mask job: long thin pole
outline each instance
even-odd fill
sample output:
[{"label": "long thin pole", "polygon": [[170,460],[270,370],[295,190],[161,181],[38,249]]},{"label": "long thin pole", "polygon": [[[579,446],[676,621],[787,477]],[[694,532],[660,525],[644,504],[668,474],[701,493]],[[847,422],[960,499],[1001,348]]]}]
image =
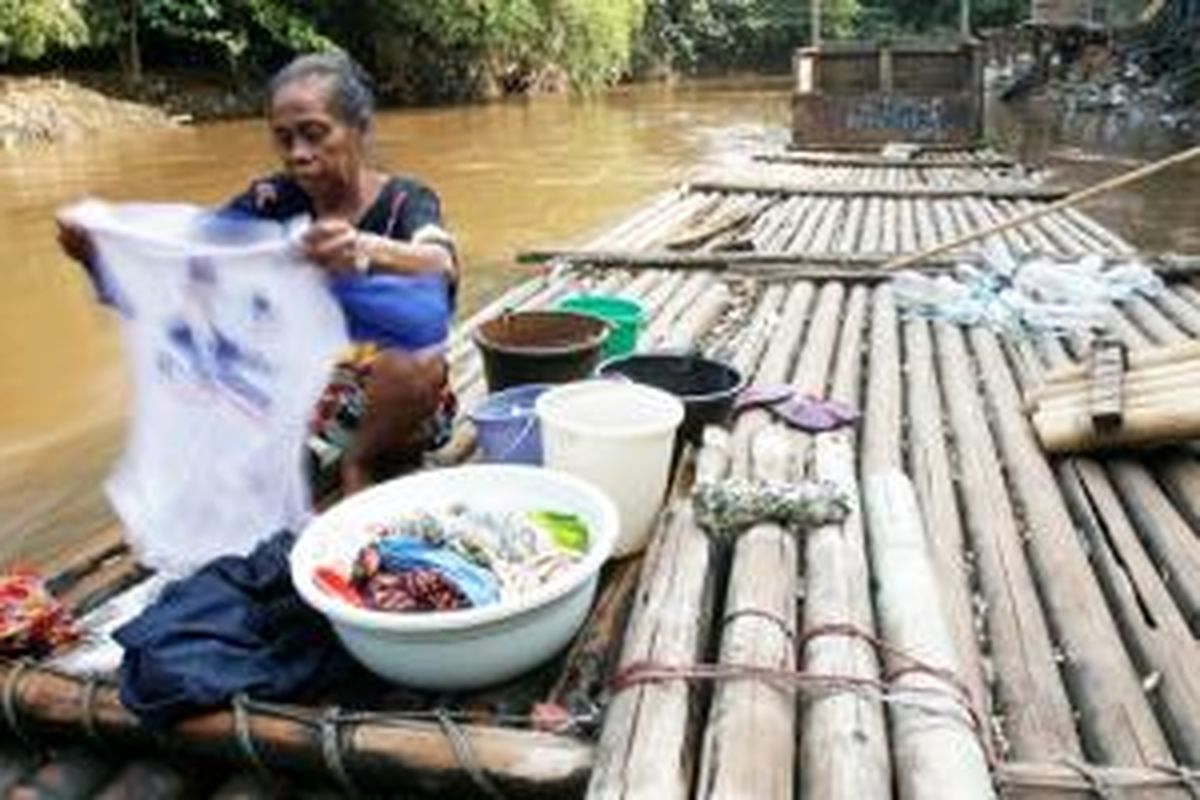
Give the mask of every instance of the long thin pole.
[{"label": "long thin pole", "polygon": [[1186,162],[1200,156],[1200,146],[1196,146],[1145,166],[1109,179],[1040,208],[1036,208],[993,226],[960,236],[912,255],[901,256],[883,264],[882,269],[889,270],[905,268],[951,251],[984,238],[1028,223],[1047,215],[1055,213],[1116,189],[1124,187],[1169,168]]},{"label": "long thin pole", "polygon": [[963,37],[969,37],[971,33],[971,0],[960,0],[960,31]]},{"label": "long thin pole", "polygon": [[821,44],[822,37],[821,0],[810,0],[811,20],[812,46],[817,47]]}]

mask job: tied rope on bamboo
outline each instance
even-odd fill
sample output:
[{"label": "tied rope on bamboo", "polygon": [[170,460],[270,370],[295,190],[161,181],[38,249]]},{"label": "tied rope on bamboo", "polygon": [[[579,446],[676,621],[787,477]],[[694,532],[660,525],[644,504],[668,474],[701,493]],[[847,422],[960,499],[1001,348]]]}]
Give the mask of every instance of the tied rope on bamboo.
[{"label": "tied rope on bamboo", "polygon": [[[739,680],[757,680],[790,686],[802,691],[855,692],[873,695],[889,705],[909,707],[964,724],[982,744],[987,736],[987,728],[983,715],[967,687],[953,672],[931,664],[908,652],[850,624],[832,623],[815,627],[803,635],[797,644],[801,651],[809,641],[825,636],[846,636],[858,639],[903,662],[902,666],[877,679],[850,675],[827,674],[733,663],[666,664],[649,661],[634,661],[621,668],[612,679],[611,687],[614,694],[642,685],[669,681],[704,682],[721,682]],[[894,687],[892,683],[909,673],[921,673],[937,679],[941,687],[925,686]],[[937,700],[948,700],[961,710],[961,714],[930,704]],[[989,756],[989,767],[994,771],[997,765]],[[992,748],[982,747],[984,752],[990,754]],[[913,696],[926,696],[927,702]]]},{"label": "tied rope on bamboo", "polygon": [[[252,730],[253,715],[283,720],[311,729],[318,739],[321,759],[326,769],[351,795],[358,792],[343,754],[344,748],[342,732],[345,727],[366,724],[400,728],[420,723],[437,723],[456,762],[483,796],[496,798],[502,795],[474,754],[468,734],[461,725],[475,720],[471,712],[450,710],[444,707],[418,710],[350,711],[336,707],[314,708],[255,699],[244,693],[231,698],[235,739],[245,760],[256,770],[266,771],[267,767],[260,755]],[[38,749],[39,743],[22,719],[21,682],[40,673],[83,684],[79,699],[83,727],[95,744],[103,746],[106,742],[95,725],[99,688],[117,689],[116,680],[102,676],[91,676],[85,681],[70,673],[25,659],[0,660],[9,670],[0,692],[0,716],[8,729],[30,748]],[[489,715],[489,720],[501,726],[522,728],[557,734],[575,734],[595,726],[600,720],[600,709],[592,708],[584,712],[562,710],[549,714],[538,703],[529,714],[500,713]]]}]

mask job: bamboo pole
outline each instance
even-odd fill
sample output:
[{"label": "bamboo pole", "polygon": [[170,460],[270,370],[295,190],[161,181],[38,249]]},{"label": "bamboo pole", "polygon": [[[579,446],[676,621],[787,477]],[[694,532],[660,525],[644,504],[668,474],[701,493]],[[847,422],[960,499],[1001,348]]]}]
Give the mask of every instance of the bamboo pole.
[{"label": "bamboo pole", "polygon": [[[768,797],[787,800],[793,796],[795,761],[795,688],[751,680],[722,682],[716,686],[705,732],[695,797],[704,800]],[[798,579],[798,548],[795,536],[773,524],[759,524],[737,538],[724,607],[724,624],[720,639],[719,662],[791,671],[795,669],[795,608]],[[759,431],[752,444],[755,479],[785,480],[791,455],[787,438],[776,426],[768,426]]]},{"label": "bamboo pole", "polygon": [[[684,270],[694,269],[725,270],[749,269],[757,265],[797,266],[805,265],[838,267],[848,270],[854,267],[878,268],[891,259],[895,248],[882,247],[878,252],[837,252],[827,248],[833,234],[839,232],[840,212],[825,209],[815,218],[811,231],[799,229],[790,249],[782,251],[755,251],[681,252],[653,249],[641,250],[625,249],[603,250],[540,250],[524,252],[518,255],[519,263],[557,262],[605,267],[649,268]],[[935,260],[933,266],[949,266],[979,258],[969,257]],[[826,249],[812,245],[819,239],[826,242]]]},{"label": "bamboo pole", "polygon": [[666,349],[684,350],[697,349],[700,342],[706,334],[718,321],[729,305],[732,297],[728,288],[724,283],[717,283],[697,299],[693,306],[681,315],[672,329],[660,341],[661,346]]},{"label": "bamboo pole", "polygon": [[[1182,356],[1176,361],[1161,361],[1143,366],[1135,366],[1124,371],[1123,382],[1128,391],[1149,394],[1161,388],[1169,388],[1175,385],[1200,376],[1200,349],[1196,355],[1190,357]],[[1053,379],[1044,381],[1039,388],[1029,393],[1029,399],[1038,406],[1063,400],[1085,399],[1093,384],[1090,375],[1063,379]],[[1133,353],[1149,353],[1155,350],[1135,351]]]},{"label": "bamboo pole", "polygon": [[[343,762],[356,782],[384,789],[419,785],[457,796],[477,790],[476,784],[441,726],[435,723],[407,721],[398,724],[382,720],[343,725],[340,738]],[[558,797],[580,790],[592,765],[592,746],[568,737],[530,731],[459,724],[458,728],[473,755],[475,764],[499,789],[516,795]],[[107,748],[145,750],[168,743],[172,752],[195,758],[241,761],[246,758],[239,741],[234,713],[225,710],[192,717],[165,731],[147,728],[119,703],[116,686],[100,685],[93,693],[92,729]],[[10,663],[0,663],[0,683],[10,686],[13,707],[23,731],[53,740],[78,740],[90,727],[84,720],[85,683],[78,679],[41,669],[22,668]],[[294,717],[249,712],[250,728],[259,760],[269,769],[324,774],[328,768],[320,737],[314,730],[319,727],[321,710],[296,707]]]},{"label": "bamboo pole", "polygon": [[596,233],[594,237],[585,241],[584,247],[588,249],[606,247],[635,236],[638,230],[646,228],[653,224],[659,216],[678,202],[681,193],[679,189],[670,189],[651,199],[638,209],[627,215],[618,223]]},{"label": "bamboo pole", "polygon": [[1194,529],[1200,530],[1200,465],[1195,454],[1183,450],[1169,453],[1165,458],[1158,459],[1154,465],[1160,476],[1166,489],[1177,507]]},{"label": "bamboo pole", "polygon": [[[871,568],[876,588],[875,605],[883,638],[893,645],[954,675],[961,675],[939,595],[915,493],[903,471],[901,454],[902,428],[901,367],[896,309],[889,287],[876,290],[872,311],[870,360],[863,442],[860,459]],[[932,699],[936,714],[895,705],[889,718],[895,777],[901,799],[942,797],[947,786],[954,786],[957,797],[993,797],[980,737],[987,733],[972,730],[970,717],[947,696]],[[952,686],[943,678],[916,672],[906,672],[892,682],[892,689],[903,694],[904,689],[953,692]],[[889,658],[889,672],[901,666]]]},{"label": "bamboo pole", "polygon": [[961,331],[945,322],[936,325],[940,377],[961,474],[960,487],[966,511],[965,519],[979,574],[992,659],[996,670],[998,710],[1003,716],[1003,729],[1016,758],[1082,757],[1083,749],[1074,726],[1070,704],[1060,679],[1051,637],[1041,610],[1035,585],[1025,555],[1021,532],[1010,497]]},{"label": "bamboo pole", "polygon": [[[705,799],[773,797],[782,800],[792,797],[795,769],[795,689],[750,680],[717,685],[708,719],[696,795]],[[735,545],[725,604],[725,623],[721,632],[719,661],[794,671],[796,602],[799,577],[799,548],[794,534],[774,524],[761,524],[740,535]],[[792,436],[777,425],[759,420],[762,411],[739,419],[737,434],[753,428],[752,436],[740,435],[737,442],[750,444],[749,474],[756,479],[787,480],[807,443],[804,437]],[[830,284],[820,291],[792,382],[802,391],[823,388],[834,344],[842,287]],[[765,359],[759,380],[777,382],[785,373],[786,357],[801,337],[781,334]],[[784,318],[783,327],[799,326],[805,320]]]},{"label": "bamboo pole", "polygon": [[640,344],[645,347],[651,347],[668,336],[672,332],[679,317],[689,311],[701,297],[718,283],[718,277],[712,272],[698,272],[689,276],[682,286],[670,296],[645,327],[640,338]]},{"label": "bamboo pole", "polygon": [[1058,465],[1057,474],[1073,513],[1089,541],[1092,559],[1125,636],[1138,662],[1157,677],[1152,691],[1161,701],[1156,705],[1177,753],[1188,763],[1200,763],[1200,673],[1194,667],[1200,660],[1200,646],[1192,635],[1189,623],[1170,594],[1170,581],[1163,578],[1142,545],[1132,517],[1125,512],[1116,488],[1100,463],[1086,459],[1069,459]]},{"label": "bamboo pole", "polygon": [[884,269],[899,269],[911,266],[936,256],[941,255],[994,234],[1026,224],[1046,216],[1075,206],[1116,189],[1125,187],[1168,168],[1182,164],[1200,155],[1200,146],[1196,146],[1153,163],[1114,177],[1041,207],[1011,218],[1000,224],[961,236],[918,253],[898,258],[884,265]]},{"label": "bamboo pole", "polygon": [[[947,446],[948,433],[944,419],[941,392],[938,386],[928,321],[912,320],[904,324],[906,394],[909,423],[909,466],[930,538],[931,552],[943,597],[956,653],[964,680],[978,709],[985,714],[988,708],[988,695],[976,637],[975,619],[964,535]],[[990,737],[985,743],[991,748]]]},{"label": "bamboo pole", "polygon": [[877,196],[891,198],[917,197],[940,198],[982,197],[991,198],[1028,198],[1047,201],[1065,197],[1070,193],[1064,188],[1019,183],[1007,185],[1001,183],[987,182],[972,186],[962,185],[944,187],[923,185],[889,186],[873,183],[835,185],[830,183],[808,182],[800,183],[782,180],[723,178],[702,178],[689,182],[687,188],[692,192],[749,193],[764,195],[804,195],[854,197]]},{"label": "bamboo pole", "polygon": [[165,762],[146,759],[135,759],[122,765],[114,777],[94,796],[94,800],[181,800],[200,795],[203,787],[210,782],[189,771],[185,771]]},{"label": "bamboo pole", "polygon": [[907,161],[888,158],[878,155],[856,155],[794,151],[788,152],[755,154],[754,160],[767,163],[790,164],[834,165],[848,167],[861,167],[884,168],[900,170],[955,169],[976,171],[988,167],[999,167],[1010,168],[1016,165],[1011,158],[994,154],[979,156],[978,160],[964,161],[959,159],[940,157],[930,157]]},{"label": "bamboo pole", "polygon": [[1167,585],[1184,615],[1193,629],[1200,629],[1200,585],[1195,578],[1200,572],[1200,542],[1196,532],[1174,506],[1166,494],[1143,464],[1132,459],[1122,458],[1113,460],[1109,466],[1110,475],[1125,501],[1127,511],[1138,527],[1142,540],[1160,565],[1160,569],[1167,577]]},{"label": "bamboo pole", "polygon": [[606,688],[619,652],[621,638],[633,596],[641,572],[642,560],[641,555],[622,559],[607,566],[605,580],[586,623],[573,640],[566,656],[560,676],[547,696],[547,701],[571,709],[574,698],[588,698],[600,696]]},{"label": "bamboo pole", "polygon": [[115,766],[111,761],[77,746],[73,746],[59,752],[22,781],[21,785],[14,787],[8,796],[15,798],[95,798],[114,775]]},{"label": "bamboo pole", "polygon": [[1188,777],[1169,768],[1114,766],[1079,762],[1067,763],[1010,762],[998,765],[996,779],[1006,797],[1015,800],[1089,800],[1098,796],[1100,786],[1111,795],[1123,797],[1135,797],[1139,800],[1185,800],[1196,795],[1191,791]]},{"label": "bamboo pole", "polygon": [[1179,395],[1185,390],[1193,399],[1200,390],[1200,381],[1188,381],[1150,398],[1124,403],[1120,424],[1111,428],[1096,427],[1084,403],[1073,407],[1050,407],[1035,414],[1032,420],[1042,446],[1047,453],[1076,453],[1123,447],[1140,447],[1184,442],[1200,436],[1200,407],[1193,407]]},{"label": "bamboo pole", "polygon": [[[791,289],[786,298],[777,324],[770,336],[770,342],[754,379],[762,384],[782,383],[787,380],[790,365],[808,318],[808,310],[814,295],[814,286],[806,282],[797,282]],[[732,434],[732,471],[736,476],[748,476],[751,470],[750,443],[759,430],[770,422],[769,414],[761,410],[752,410],[740,416]]]},{"label": "bamboo pole", "polygon": [[[707,535],[694,523],[690,502],[684,492],[687,480],[678,480],[675,495],[647,552],[619,661],[622,669],[636,663],[693,664],[703,657],[711,615],[715,576],[714,555]],[[687,798],[691,787],[698,690],[683,681],[634,685],[613,695],[607,710],[588,791],[588,798]],[[723,444],[708,442],[697,460],[698,476],[716,479],[727,469],[728,455]]]},{"label": "bamboo pole", "polygon": [[1195,307],[1184,299],[1171,288],[1169,288],[1152,298],[1161,308],[1164,313],[1190,337],[1200,337],[1200,310]]},{"label": "bamboo pole", "polygon": [[[816,436],[815,478],[832,482],[855,501],[851,515],[842,523],[813,530],[805,537],[805,598],[802,627],[805,633],[830,625],[850,625],[861,631],[876,631],[871,603],[870,581],[855,465],[854,434],[848,430]],[[800,796],[804,798],[830,800],[886,797],[890,792],[890,764],[882,706],[878,699],[853,692],[831,692],[806,695],[802,706],[799,763]],[[800,653],[803,672],[879,680],[879,662],[868,642],[842,636],[821,636],[810,639]],[[867,298],[867,291],[860,287],[851,292],[842,327],[832,397],[849,405],[858,405],[862,366],[861,345]]]},{"label": "bamboo pole", "polygon": [[747,322],[739,327],[732,340],[714,350],[719,357],[728,358],[732,366],[743,376],[750,376],[767,346],[785,297],[785,288],[781,285],[775,284],[766,288],[760,295],[754,311]]},{"label": "bamboo pole", "polygon": [[1139,679],[1121,641],[1051,471],[1023,412],[1013,380],[994,333],[974,328],[971,337],[994,420],[1001,453],[1012,483],[1014,494],[1024,508],[1026,520],[1034,534],[1029,539],[1031,553],[1051,628],[1070,656],[1063,666],[1072,695],[1080,714],[1080,723],[1086,743],[1106,762],[1133,765],[1173,762],[1170,750],[1145,697]]},{"label": "bamboo pole", "polygon": [[[959,669],[944,615],[915,492],[908,478],[898,470],[864,474],[863,485],[872,570],[876,580],[876,599],[881,629],[887,641],[935,667],[957,676]],[[938,692],[954,692],[954,685],[941,676],[909,670],[891,681],[891,689],[902,701],[892,706],[890,718],[898,795],[902,800],[943,797],[950,786],[956,798],[995,798],[980,737],[986,735],[960,705]],[[892,672],[912,665],[895,657],[887,659]],[[905,706],[903,700],[920,700],[921,708]]]},{"label": "bamboo pole", "polygon": [[[647,554],[624,641],[620,663],[626,666],[643,660],[673,665],[693,663],[703,658],[717,566],[706,535],[695,526],[685,497],[672,504],[662,523],[663,536],[657,537]],[[599,746],[597,764],[589,788],[589,797],[684,797],[691,789],[698,706],[696,702],[704,690],[682,683],[636,685],[615,695],[608,710]],[[697,471],[711,479],[725,472],[728,459],[727,447],[719,436],[702,449]],[[767,340],[765,336],[744,338],[732,360],[749,373]],[[764,324],[771,320],[783,293],[778,289],[762,297],[754,317]]]}]

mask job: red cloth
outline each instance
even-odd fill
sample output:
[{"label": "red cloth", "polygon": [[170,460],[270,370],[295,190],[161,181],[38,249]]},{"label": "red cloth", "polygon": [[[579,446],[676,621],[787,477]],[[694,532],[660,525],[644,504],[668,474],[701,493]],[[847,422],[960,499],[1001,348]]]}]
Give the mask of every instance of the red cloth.
[{"label": "red cloth", "polygon": [[0,575],[0,654],[11,657],[27,655],[45,656],[64,644],[77,640],[80,633],[75,621],[66,607],[51,595],[38,575],[29,570],[15,570]]}]

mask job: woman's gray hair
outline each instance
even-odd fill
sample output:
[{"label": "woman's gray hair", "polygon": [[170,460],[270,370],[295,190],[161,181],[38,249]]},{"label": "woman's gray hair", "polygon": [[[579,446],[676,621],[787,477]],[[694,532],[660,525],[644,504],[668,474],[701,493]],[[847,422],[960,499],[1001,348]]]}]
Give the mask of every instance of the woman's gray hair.
[{"label": "woman's gray hair", "polygon": [[372,123],[376,101],[370,86],[370,78],[362,68],[342,51],[324,52],[299,56],[277,72],[270,80],[267,87],[267,98],[270,103],[282,88],[293,83],[313,78],[320,78],[329,81],[329,99],[332,113],[341,121],[365,133]]}]

